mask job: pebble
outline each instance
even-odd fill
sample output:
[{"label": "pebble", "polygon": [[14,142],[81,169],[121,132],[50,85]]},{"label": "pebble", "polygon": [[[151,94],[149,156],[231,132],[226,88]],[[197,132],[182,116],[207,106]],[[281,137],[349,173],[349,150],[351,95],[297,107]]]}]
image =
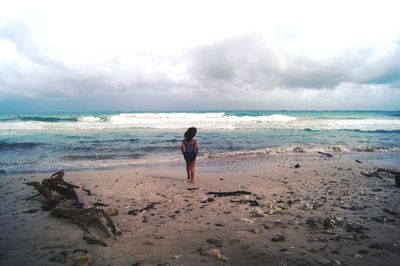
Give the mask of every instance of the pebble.
[{"label": "pebble", "polygon": [[211,249],[207,251],[206,254],[210,256],[214,257],[219,260],[226,262],[229,261],[229,258],[221,254],[220,250],[216,249]]},{"label": "pebble", "polygon": [[256,208],[252,213],[254,217],[264,217],[265,215],[264,216],[264,211],[262,209],[258,208]]}]

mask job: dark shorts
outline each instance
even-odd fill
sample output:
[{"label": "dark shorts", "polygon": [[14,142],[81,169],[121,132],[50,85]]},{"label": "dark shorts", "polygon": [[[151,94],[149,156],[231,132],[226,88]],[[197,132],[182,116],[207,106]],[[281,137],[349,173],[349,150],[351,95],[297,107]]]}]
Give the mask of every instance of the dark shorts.
[{"label": "dark shorts", "polygon": [[184,152],[184,158],[186,162],[191,162],[195,160],[197,155],[195,152]]}]

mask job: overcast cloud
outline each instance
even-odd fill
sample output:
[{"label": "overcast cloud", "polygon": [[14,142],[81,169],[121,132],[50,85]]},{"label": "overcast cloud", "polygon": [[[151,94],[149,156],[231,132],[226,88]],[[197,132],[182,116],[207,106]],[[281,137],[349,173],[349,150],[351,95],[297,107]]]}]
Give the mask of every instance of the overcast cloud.
[{"label": "overcast cloud", "polygon": [[27,1],[0,1],[0,111],[30,109],[25,105],[31,105],[33,109],[76,109],[120,110],[245,109],[400,109],[400,33],[397,1],[354,1],[351,6],[344,1],[335,1],[322,5],[317,1],[305,1],[295,6],[284,1],[279,6],[263,1],[251,4],[245,1],[222,1],[214,6],[211,2],[167,1],[150,1],[146,2],[118,1],[108,3],[69,1],[58,3],[40,1],[34,5]]}]

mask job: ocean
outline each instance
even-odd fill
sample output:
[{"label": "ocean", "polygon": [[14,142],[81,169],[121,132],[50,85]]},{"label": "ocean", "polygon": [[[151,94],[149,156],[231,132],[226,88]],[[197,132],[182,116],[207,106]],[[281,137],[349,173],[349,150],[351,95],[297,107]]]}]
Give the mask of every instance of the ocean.
[{"label": "ocean", "polygon": [[0,114],[0,169],[10,173],[50,172],[61,169],[70,170],[77,170],[102,168],[129,167],[149,163],[180,160],[181,156],[179,147],[185,131],[188,127],[194,126],[198,128],[197,138],[200,145],[200,158],[208,158],[261,153],[308,153],[320,151],[341,153],[356,152],[378,152],[387,153],[400,151],[400,111],[220,111],[210,112],[114,112],[70,113],[42,113]]}]

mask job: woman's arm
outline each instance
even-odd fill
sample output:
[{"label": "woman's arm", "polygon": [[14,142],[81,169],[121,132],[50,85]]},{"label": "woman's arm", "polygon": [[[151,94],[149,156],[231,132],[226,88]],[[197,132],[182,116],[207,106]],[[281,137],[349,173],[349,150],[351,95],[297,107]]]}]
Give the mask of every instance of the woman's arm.
[{"label": "woman's arm", "polygon": [[184,139],[181,144],[181,148],[180,146],[182,152],[183,154],[185,150],[185,146]]},{"label": "woman's arm", "polygon": [[196,139],[194,141],[194,146],[196,154],[198,154],[199,150],[199,145]]}]

